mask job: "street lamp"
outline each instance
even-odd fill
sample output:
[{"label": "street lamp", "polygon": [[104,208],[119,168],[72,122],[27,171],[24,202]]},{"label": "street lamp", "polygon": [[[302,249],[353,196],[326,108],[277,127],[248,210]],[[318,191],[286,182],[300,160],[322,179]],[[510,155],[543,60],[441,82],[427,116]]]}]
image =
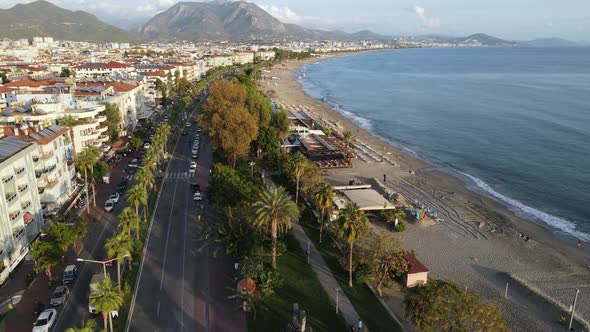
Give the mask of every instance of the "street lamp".
[{"label": "street lamp", "polygon": [[104,261],[91,260],[89,259],[77,258],[77,261],[80,262],[88,262],[92,263],[101,264],[103,267],[103,272],[106,279],[108,277],[106,271],[106,265],[111,262],[118,259],[119,258],[124,258],[129,256],[129,254],[122,255],[124,256],[119,257]]}]

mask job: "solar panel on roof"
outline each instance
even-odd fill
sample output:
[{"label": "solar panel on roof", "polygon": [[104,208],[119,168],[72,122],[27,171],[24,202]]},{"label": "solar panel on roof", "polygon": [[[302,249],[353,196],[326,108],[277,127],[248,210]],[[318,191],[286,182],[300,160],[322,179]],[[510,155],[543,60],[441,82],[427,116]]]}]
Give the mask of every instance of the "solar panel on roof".
[{"label": "solar panel on roof", "polygon": [[29,136],[36,140],[40,140],[41,138],[40,136],[35,133],[31,133]]},{"label": "solar panel on roof", "polygon": [[45,130],[41,131],[38,133],[44,137],[49,138],[52,136],[52,133],[48,132]]}]

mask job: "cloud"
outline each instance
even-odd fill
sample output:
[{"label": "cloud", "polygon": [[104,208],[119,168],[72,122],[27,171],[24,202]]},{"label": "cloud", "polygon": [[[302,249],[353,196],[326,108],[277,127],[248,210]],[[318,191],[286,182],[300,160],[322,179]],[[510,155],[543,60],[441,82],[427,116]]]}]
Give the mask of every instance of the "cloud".
[{"label": "cloud", "polygon": [[551,22],[549,22],[545,24],[545,27],[548,28],[552,28],[553,27],[553,23]]},{"label": "cloud", "polygon": [[440,20],[436,18],[427,17],[426,14],[425,8],[421,6],[415,5],[412,9],[412,10],[417,17],[418,17],[421,22],[423,27],[430,28],[436,27],[440,26]]},{"label": "cloud", "polygon": [[271,5],[258,5],[263,9],[276,18],[282,22],[291,23],[297,23],[302,21],[303,17],[300,16],[288,7],[282,7]]}]

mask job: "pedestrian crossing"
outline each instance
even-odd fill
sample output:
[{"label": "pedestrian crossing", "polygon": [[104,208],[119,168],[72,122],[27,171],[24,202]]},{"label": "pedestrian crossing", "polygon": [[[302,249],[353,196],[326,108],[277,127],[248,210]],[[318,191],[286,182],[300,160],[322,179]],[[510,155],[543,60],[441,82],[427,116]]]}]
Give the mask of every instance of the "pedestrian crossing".
[{"label": "pedestrian crossing", "polygon": [[167,172],[165,176],[165,179],[180,179],[191,178],[196,176],[196,173],[190,173],[187,171],[178,171],[174,172]]}]

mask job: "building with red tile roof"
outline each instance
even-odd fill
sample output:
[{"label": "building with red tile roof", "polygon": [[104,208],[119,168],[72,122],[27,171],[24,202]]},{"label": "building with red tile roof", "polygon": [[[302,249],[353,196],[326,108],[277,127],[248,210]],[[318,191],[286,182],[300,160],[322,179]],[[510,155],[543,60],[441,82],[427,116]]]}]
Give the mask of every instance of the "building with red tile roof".
[{"label": "building with red tile roof", "polygon": [[412,253],[406,251],[406,259],[408,262],[408,271],[404,277],[404,281],[406,285],[406,287],[411,288],[420,285],[426,284],[428,280],[428,274],[429,270],[418,260],[416,258]]}]

